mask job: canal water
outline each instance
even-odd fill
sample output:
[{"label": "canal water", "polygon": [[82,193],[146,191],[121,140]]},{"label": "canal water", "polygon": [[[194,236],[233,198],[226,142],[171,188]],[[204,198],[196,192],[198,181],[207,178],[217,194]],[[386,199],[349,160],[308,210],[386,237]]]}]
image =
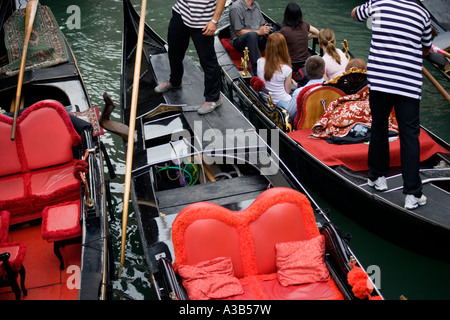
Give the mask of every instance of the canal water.
[{"label": "canal water", "polygon": [[[119,108],[122,32],[122,0],[73,0],[69,1],[51,0],[40,0],[41,4],[50,6],[61,28],[71,45],[76,57],[93,105],[103,106],[102,93],[108,92]],[[352,234],[351,246],[356,255],[365,267],[370,268],[371,273],[386,299],[398,300],[401,295],[411,300],[450,299],[450,264],[424,256],[393,244],[356,224],[330,205],[325,199],[315,198],[321,206],[330,209],[332,219],[342,232]],[[370,38],[370,31],[365,24],[354,21],[350,16],[351,9],[363,2],[352,0],[338,1],[332,0],[304,0],[298,2],[302,8],[304,20],[319,29],[326,27],[334,29],[338,43],[346,39],[353,54],[367,60]],[[140,245],[137,227],[131,207],[128,222],[125,262],[120,278],[113,281],[113,298],[119,300],[133,300],[154,299],[150,288],[144,259]],[[121,139],[106,132],[102,139],[107,148],[118,176],[110,182],[116,215],[116,220],[109,223],[113,240],[116,270],[119,265],[125,158]],[[445,140],[450,142],[450,106],[429,81],[424,79],[421,119],[423,124]],[[149,0],[147,4],[146,22],[165,39],[174,0]],[[277,21],[281,21],[285,7],[290,1],[259,0],[262,10]],[[449,82],[432,68],[429,64],[424,65],[449,92]],[[192,45],[187,53],[197,61],[195,50]],[[140,13],[140,0],[132,0],[133,3]],[[111,116],[115,120],[120,120],[118,111]],[[365,208],[354,208],[363,214]]]}]

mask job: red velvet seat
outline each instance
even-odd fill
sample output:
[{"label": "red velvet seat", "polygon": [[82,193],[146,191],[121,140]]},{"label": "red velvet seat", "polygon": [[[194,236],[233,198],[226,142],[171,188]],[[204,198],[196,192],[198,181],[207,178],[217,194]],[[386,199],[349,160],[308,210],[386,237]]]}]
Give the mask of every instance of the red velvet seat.
[{"label": "red velvet seat", "polygon": [[0,210],[8,210],[11,214],[11,224],[39,218],[44,207],[68,200],[79,199],[80,181],[73,176],[73,164],[74,160],[72,148],[78,145],[81,139],[75,130],[65,109],[59,102],[51,100],[43,100],[29,107],[18,118],[16,136],[14,142],[10,139],[12,124],[12,118],[0,114],[0,161],[2,165],[0,169]]},{"label": "red velvet seat", "polygon": [[0,211],[0,243],[8,242],[7,241],[8,232],[9,228],[10,214],[8,211],[2,210],[4,211]]},{"label": "red velvet seat", "polygon": [[286,188],[273,188],[262,193],[246,210],[235,212],[211,203],[203,202],[190,205],[181,211],[173,223],[172,237],[175,253],[175,269],[186,266],[195,266],[203,262],[212,260],[218,257],[226,257],[231,259],[235,276],[239,279],[244,292],[227,297],[233,299],[343,299],[343,296],[331,278],[323,281],[286,286],[282,286],[278,280],[276,244],[299,241],[307,241],[320,236],[312,208],[307,198],[302,194],[294,190]]},{"label": "red velvet seat", "polygon": [[4,210],[0,212],[0,282],[1,286],[10,286],[15,294],[17,300],[20,300],[20,291],[21,291],[17,282],[17,274],[19,273],[21,277],[21,285],[22,291],[26,296],[27,292],[25,288],[25,270],[23,266],[23,261],[25,256],[26,248],[24,244],[19,242],[7,242],[9,228],[10,214],[8,211]]},{"label": "red velvet seat", "polygon": [[226,38],[222,38],[221,41],[221,42],[225,49],[228,53],[231,59],[234,63],[238,69],[238,70],[242,71],[241,60],[241,59],[243,56],[242,52],[239,51],[230,44],[230,39]]},{"label": "red velvet seat", "polygon": [[53,206],[47,207],[43,210],[41,230],[43,239],[54,243],[54,251],[60,262],[60,269],[64,270],[64,260],[59,250],[62,245],[74,243],[79,243],[81,239],[82,231],[80,223],[80,200],[68,202]]}]

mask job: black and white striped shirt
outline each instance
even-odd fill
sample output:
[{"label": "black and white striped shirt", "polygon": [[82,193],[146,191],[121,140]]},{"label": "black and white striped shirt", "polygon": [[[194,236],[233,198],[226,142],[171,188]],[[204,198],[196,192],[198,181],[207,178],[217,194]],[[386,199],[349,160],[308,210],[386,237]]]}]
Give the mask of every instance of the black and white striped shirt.
[{"label": "black and white striped shirt", "polygon": [[371,90],[397,94],[417,99],[421,98],[422,76],[422,48],[429,49],[432,43],[431,38],[430,14],[413,0],[370,0],[356,10],[356,17],[360,22],[372,18],[372,38],[367,67],[368,80]]},{"label": "black and white striped shirt", "polygon": [[196,28],[203,28],[212,18],[214,14],[216,7],[217,0],[177,0],[177,2],[173,8],[176,12],[180,14],[183,20],[184,24],[189,27]]}]

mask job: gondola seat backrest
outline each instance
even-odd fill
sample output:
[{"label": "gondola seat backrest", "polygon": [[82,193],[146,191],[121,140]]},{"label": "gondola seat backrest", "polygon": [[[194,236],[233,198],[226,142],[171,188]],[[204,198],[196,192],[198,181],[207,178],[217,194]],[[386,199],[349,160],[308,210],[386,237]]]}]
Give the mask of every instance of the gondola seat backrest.
[{"label": "gondola seat backrest", "polygon": [[79,198],[79,181],[73,175],[73,148],[81,143],[81,138],[75,130],[65,109],[59,102],[51,100],[43,100],[24,110],[17,120],[17,127],[14,141],[11,141],[11,132],[13,119],[4,115],[0,115],[0,161],[2,165],[0,169],[0,210],[7,210],[11,212],[11,224],[27,218],[19,218],[18,215],[27,215],[32,218],[38,215],[45,206],[64,200],[73,200]]},{"label": "gondola seat backrest", "polygon": [[[173,223],[172,236],[175,254],[175,269],[187,266],[193,266],[222,257],[231,258],[234,274],[244,286],[244,293],[230,298],[243,299],[252,299],[265,298],[274,299],[303,298],[307,299],[321,296],[315,290],[310,288],[310,297],[297,286],[284,287],[279,284],[277,278],[277,255],[276,246],[281,243],[286,243],[311,240],[321,236],[317,227],[313,211],[309,201],[303,194],[291,189],[279,187],[266,190],[245,210],[237,212],[209,202],[201,202],[190,205],[181,211]],[[322,298],[336,299],[341,297],[336,288],[328,292],[329,282],[325,280],[325,290],[320,292],[327,292]]]},{"label": "gondola seat backrest", "polygon": [[309,129],[320,119],[329,103],[341,97],[346,95],[343,91],[337,88],[324,86],[321,84],[313,84],[304,87],[297,97],[297,113],[293,123],[294,130]]}]

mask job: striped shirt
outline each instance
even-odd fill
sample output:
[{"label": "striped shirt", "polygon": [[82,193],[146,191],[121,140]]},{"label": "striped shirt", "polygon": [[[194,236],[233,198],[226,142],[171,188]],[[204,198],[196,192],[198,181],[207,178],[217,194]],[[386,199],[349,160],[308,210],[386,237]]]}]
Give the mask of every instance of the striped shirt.
[{"label": "striped shirt", "polygon": [[201,28],[205,27],[208,22],[212,19],[216,8],[217,0],[177,0],[176,4],[173,6],[173,10],[180,14],[183,20],[184,24],[189,27],[196,28]]},{"label": "striped shirt", "polygon": [[422,75],[422,48],[429,49],[432,43],[431,38],[430,14],[413,0],[369,0],[355,11],[357,20],[362,21],[372,18],[372,38],[367,67],[369,86],[372,90],[401,95],[417,99],[421,99]]}]

